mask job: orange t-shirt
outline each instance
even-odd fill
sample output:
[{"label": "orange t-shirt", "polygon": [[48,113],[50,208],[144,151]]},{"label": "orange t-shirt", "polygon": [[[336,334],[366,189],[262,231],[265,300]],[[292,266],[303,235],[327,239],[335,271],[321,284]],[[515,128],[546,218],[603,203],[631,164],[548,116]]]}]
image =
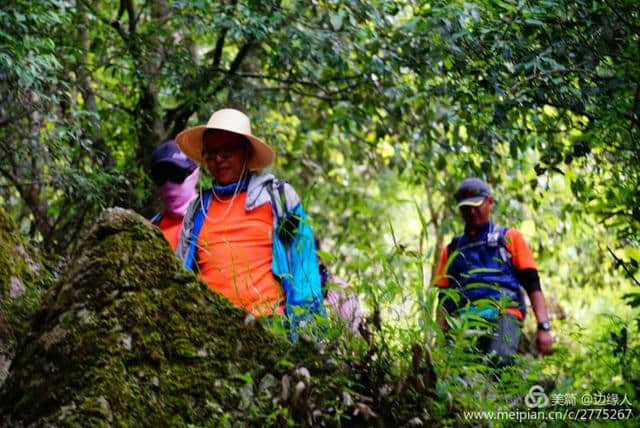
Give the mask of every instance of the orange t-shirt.
[{"label": "orange t-shirt", "polygon": [[[508,229],[505,235],[505,247],[512,257],[511,261],[515,270],[532,269],[537,269],[533,255],[521,233],[514,229]],[[441,287],[449,287],[449,279],[446,274],[446,267],[448,259],[448,248],[444,246],[434,281],[434,285]],[[512,313],[520,318],[523,316],[517,308],[507,308],[507,312]]]},{"label": "orange t-shirt", "polygon": [[165,238],[169,243],[174,252],[175,252],[180,236],[183,221],[183,217],[171,217],[167,215],[163,215],[161,219],[157,226],[160,228]]},{"label": "orange t-shirt", "polygon": [[250,211],[245,211],[246,191],[236,196],[230,207],[231,200],[219,201],[213,198],[198,239],[197,248],[197,258],[201,276],[211,289],[225,296],[233,303],[257,316],[264,316],[282,312],[282,305],[284,301],[284,294],[281,286],[272,272],[273,216],[271,207],[267,204]]}]

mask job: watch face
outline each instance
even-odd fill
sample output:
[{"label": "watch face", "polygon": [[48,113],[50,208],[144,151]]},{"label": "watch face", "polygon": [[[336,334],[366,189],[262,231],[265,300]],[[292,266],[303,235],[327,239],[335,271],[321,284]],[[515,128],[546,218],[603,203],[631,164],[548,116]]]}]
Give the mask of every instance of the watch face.
[{"label": "watch face", "polygon": [[551,329],[551,324],[547,321],[539,323],[538,324],[538,329],[541,330],[546,331],[550,331]]}]

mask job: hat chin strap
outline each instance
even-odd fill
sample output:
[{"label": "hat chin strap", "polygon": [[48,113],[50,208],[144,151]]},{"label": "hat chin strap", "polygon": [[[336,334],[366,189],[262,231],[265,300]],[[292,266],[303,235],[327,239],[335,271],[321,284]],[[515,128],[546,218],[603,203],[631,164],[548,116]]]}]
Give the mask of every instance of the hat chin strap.
[{"label": "hat chin strap", "polygon": [[[227,208],[224,213],[220,218],[219,221],[222,221],[228,215],[236,197],[238,196],[240,186],[236,186],[233,193],[232,197],[229,202]],[[245,158],[240,176],[236,183],[240,183],[246,176],[248,172],[247,167],[248,157]],[[220,198],[215,192],[215,186],[212,186],[212,193],[214,197],[218,202],[223,203],[227,203],[225,199]],[[209,220],[209,216],[205,216],[205,221]],[[203,212],[204,214],[204,207],[202,207]]]}]

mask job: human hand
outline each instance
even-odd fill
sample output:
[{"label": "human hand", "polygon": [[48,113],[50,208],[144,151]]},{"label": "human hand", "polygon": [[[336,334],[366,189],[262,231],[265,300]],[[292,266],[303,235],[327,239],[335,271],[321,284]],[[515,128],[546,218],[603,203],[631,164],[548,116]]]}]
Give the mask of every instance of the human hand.
[{"label": "human hand", "polygon": [[542,355],[547,355],[551,354],[552,349],[552,345],[553,339],[549,331],[542,330],[538,330],[537,335],[536,342],[538,350]]}]

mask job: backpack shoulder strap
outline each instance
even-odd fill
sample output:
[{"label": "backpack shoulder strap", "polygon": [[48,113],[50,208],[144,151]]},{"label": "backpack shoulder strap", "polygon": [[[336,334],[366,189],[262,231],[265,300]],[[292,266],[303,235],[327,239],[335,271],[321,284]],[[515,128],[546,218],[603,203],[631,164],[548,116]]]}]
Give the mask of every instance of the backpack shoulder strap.
[{"label": "backpack shoulder strap", "polygon": [[285,191],[285,186],[286,182],[281,180],[277,180],[277,182],[276,186],[280,203],[283,208],[283,217],[285,217],[289,214],[290,210],[287,203]]},{"label": "backpack shoulder strap", "polygon": [[447,246],[447,251],[450,256],[454,251],[458,249],[460,241],[462,237],[462,235],[458,235],[453,237],[451,241]]},{"label": "backpack shoulder strap", "polygon": [[292,212],[288,202],[285,187],[286,181],[277,179],[272,182],[267,184],[267,190],[270,194],[272,209],[277,222],[277,234],[282,243],[286,246],[291,243],[298,227],[300,219]]},{"label": "backpack shoulder strap", "polygon": [[202,206],[196,208],[193,219],[193,227],[188,250],[187,256],[185,260],[185,266],[188,270],[195,271],[196,260],[196,250],[198,237],[203,225],[212,195],[211,189],[207,189],[202,196]]},{"label": "backpack shoulder strap", "polygon": [[274,180],[265,184],[266,188],[270,196],[272,209],[277,219],[280,220],[284,218],[288,215],[289,211],[287,204],[285,192],[284,187],[286,182],[282,180],[274,179]]},{"label": "backpack shoulder strap", "polygon": [[163,217],[162,213],[156,213],[150,220],[150,222],[154,225],[158,225],[161,221]]},{"label": "backpack shoulder strap", "polygon": [[503,261],[510,263],[512,262],[512,257],[511,253],[507,249],[505,236],[509,229],[500,225],[495,225],[493,233],[497,240],[496,244],[499,248],[500,255]]}]

